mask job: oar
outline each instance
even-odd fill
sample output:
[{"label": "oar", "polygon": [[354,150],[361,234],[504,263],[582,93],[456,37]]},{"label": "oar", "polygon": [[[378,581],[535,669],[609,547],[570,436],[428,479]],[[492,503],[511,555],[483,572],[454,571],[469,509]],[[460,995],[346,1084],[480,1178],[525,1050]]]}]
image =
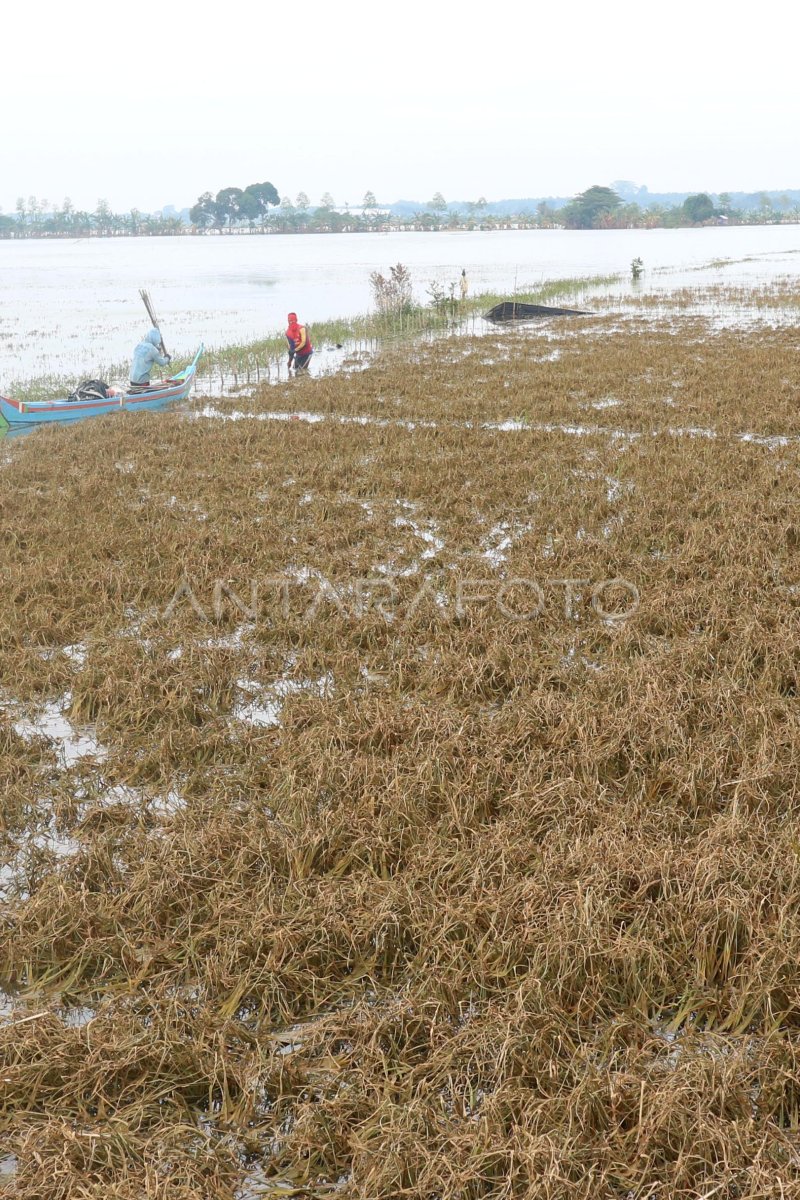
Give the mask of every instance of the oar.
[{"label": "oar", "polygon": [[[148,291],[140,288],[140,295],[144,303],[149,316],[154,327],[161,333],[160,325],[155,315]],[[160,343],[160,348],[163,355],[167,356],[167,352],[164,344],[162,335]]]}]

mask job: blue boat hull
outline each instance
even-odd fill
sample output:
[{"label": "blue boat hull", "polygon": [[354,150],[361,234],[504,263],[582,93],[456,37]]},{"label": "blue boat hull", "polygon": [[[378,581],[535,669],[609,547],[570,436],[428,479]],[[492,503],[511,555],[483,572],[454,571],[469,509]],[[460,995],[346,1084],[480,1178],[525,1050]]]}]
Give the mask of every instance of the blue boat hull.
[{"label": "blue boat hull", "polygon": [[20,401],[0,395],[0,414],[11,429],[36,426],[44,424],[72,422],[92,417],[120,411],[141,411],[156,410],[174,402],[185,400],[190,393],[203,349],[202,344],[190,365],[165,383],[163,387],[157,385],[145,392],[128,393],[102,400],[74,401],[59,399],[48,401]]}]

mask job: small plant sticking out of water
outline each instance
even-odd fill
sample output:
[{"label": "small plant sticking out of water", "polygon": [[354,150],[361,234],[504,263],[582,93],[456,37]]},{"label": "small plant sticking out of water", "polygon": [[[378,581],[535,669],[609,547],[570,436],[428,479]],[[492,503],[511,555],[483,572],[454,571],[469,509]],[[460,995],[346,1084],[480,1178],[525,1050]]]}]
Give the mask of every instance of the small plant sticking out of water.
[{"label": "small plant sticking out of water", "polygon": [[430,298],[430,306],[440,315],[446,317],[455,317],[458,307],[455,292],[456,287],[455,283],[450,283],[447,287],[438,281],[433,280],[426,290]]},{"label": "small plant sticking out of water", "polygon": [[644,270],[644,266],[642,258],[637,256],[631,261],[631,277],[633,281],[638,281],[641,277]]},{"label": "small plant sticking out of water", "polygon": [[390,268],[388,279],[377,272],[371,272],[370,280],[374,301],[379,313],[387,315],[398,314],[409,311],[413,305],[411,273],[401,262]]}]

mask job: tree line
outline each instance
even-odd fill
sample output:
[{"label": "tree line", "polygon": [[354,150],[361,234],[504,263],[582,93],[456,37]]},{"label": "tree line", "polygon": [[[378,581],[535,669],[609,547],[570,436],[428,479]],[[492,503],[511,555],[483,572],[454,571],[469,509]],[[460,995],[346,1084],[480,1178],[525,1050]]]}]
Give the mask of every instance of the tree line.
[{"label": "tree line", "polygon": [[557,219],[563,227],[573,229],[604,229],[696,226],[715,222],[749,224],[800,220],[800,205],[790,206],[790,202],[777,210],[767,194],[763,192],[757,208],[744,210],[734,208],[729,193],[721,193],[716,203],[704,192],[689,195],[681,204],[668,206],[655,204],[643,208],[634,202],[624,203],[621,197],[611,188],[594,185],[574,198],[570,203],[558,210]]},{"label": "tree line", "polygon": [[[540,228],[600,229],[696,226],[716,222],[746,224],[800,221],[800,203],[792,207],[789,199],[778,209],[764,192],[756,208],[736,209],[728,193],[722,193],[715,203],[707,193],[691,194],[680,205],[653,204],[643,207],[633,201],[627,203],[611,188],[594,185],[561,206],[542,201],[533,208],[503,215],[492,213],[485,197],[465,203],[449,204],[439,191],[423,207],[401,214],[378,204],[373,191],[366,192],[359,206],[337,205],[330,193],[324,193],[317,205],[312,205],[305,191],[294,198],[280,197],[270,183],[245,189],[225,188],[214,197],[206,192],[188,212],[193,227],[207,231],[228,232],[259,228],[279,232],[328,232],[403,229],[445,230],[450,229]],[[270,189],[268,199],[258,189]]]},{"label": "tree line", "polygon": [[400,214],[378,204],[373,191],[367,191],[358,206],[338,205],[327,191],[314,206],[305,192],[281,197],[271,182],[204,192],[187,212],[150,215],[134,209],[124,214],[114,214],[105,200],[99,200],[95,212],[78,211],[67,198],[61,206],[53,207],[45,200],[19,198],[14,215],[0,215],[0,237],[156,236],[184,233],[263,233],[366,232],[373,230],[423,230],[527,228],[607,229],[694,226],[712,223],[753,224],[800,221],[800,204],[776,204],[763,192],[755,208],[734,208],[729,194],[723,193],[714,201],[707,193],[696,193],[675,205],[653,204],[643,207],[634,201],[625,202],[612,188],[594,185],[565,204],[551,204],[544,200],[517,213],[497,215],[484,197],[467,203],[449,204],[439,191],[423,207]]},{"label": "tree line", "polygon": [[113,213],[107,200],[98,200],[96,210],[91,212],[76,208],[68,197],[60,205],[54,206],[47,200],[31,196],[27,201],[23,198],[18,199],[14,216],[0,212],[0,237],[65,237],[170,235],[185,232],[185,225],[179,215],[153,215],[144,213],[135,208],[124,214]]}]

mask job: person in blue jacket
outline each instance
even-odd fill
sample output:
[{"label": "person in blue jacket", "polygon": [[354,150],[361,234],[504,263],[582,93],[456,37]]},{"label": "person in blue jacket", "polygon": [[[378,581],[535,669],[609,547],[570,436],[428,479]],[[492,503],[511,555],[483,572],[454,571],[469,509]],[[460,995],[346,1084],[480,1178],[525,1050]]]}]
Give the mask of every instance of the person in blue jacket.
[{"label": "person in blue jacket", "polygon": [[130,379],[131,385],[136,388],[142,388],[150,385],[150,375],[154,365],[166,366],[171,360],[171,356],[165,353],[161,354],[162,342],[160,331],[156,328],[151,328],[134,350]]}]

